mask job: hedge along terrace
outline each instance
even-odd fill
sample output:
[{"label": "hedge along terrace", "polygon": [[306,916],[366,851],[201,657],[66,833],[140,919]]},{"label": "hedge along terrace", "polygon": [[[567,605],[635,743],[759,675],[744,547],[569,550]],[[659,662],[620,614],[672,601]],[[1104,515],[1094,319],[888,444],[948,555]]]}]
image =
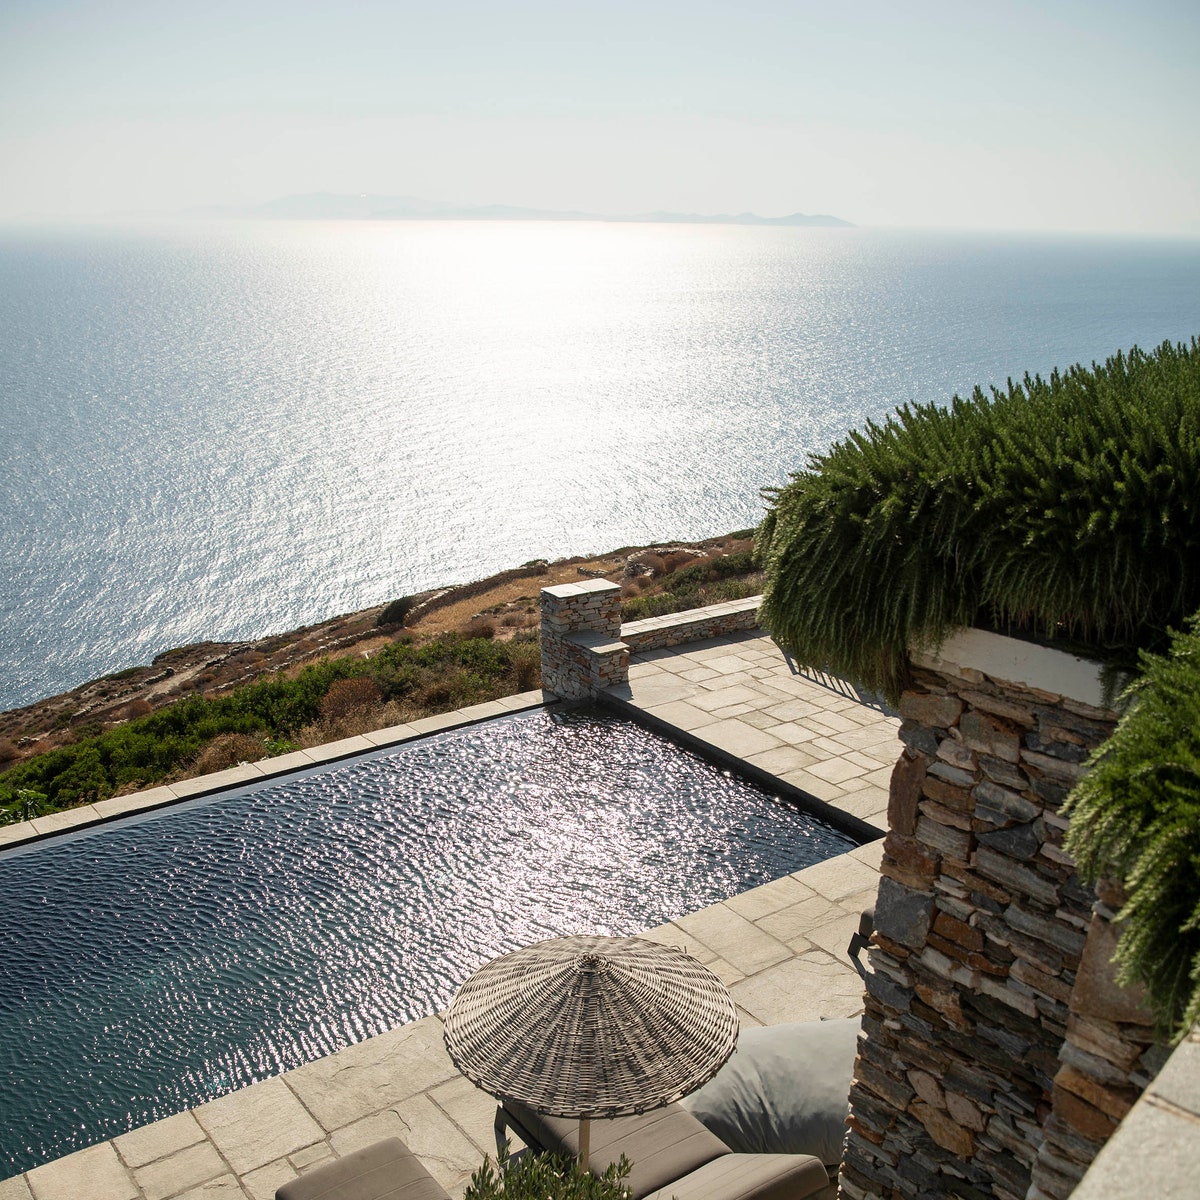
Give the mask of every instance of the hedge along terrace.
[{"label": "hedge along terrace", "polygon": [[539,686],[540,650],[534,638],[502,642],[447,634],[422,645],[398,642],[365,659],[358,654],[323,660],[304,668],[295,678],[278,677],[252,684],[220,697],[191,697],[105,732],[81,732],[73,744],[30,759],[0,775],[0,823],[136,790],[163,781],[206,772],[406,721],[430,713],[446,711]]},{"label": "hedge along terrace", "polygon": [[1087,879],[1111,878],[1125,888],[1117,956],[1127,982],[1141,982],[1164,1030],[1178,1037],[1200,1018],[1200,611],[1200,342],[1163,346],[1150,355],[1134,349],[1099,366],[1072,369],[951,404],[905,408],[819,455],[785,487],[775,490],[756,545],[765,559],[764,624],[800,661],[878,688],[897,701],[907,679],[909,646],[933,646],[957,628],[979,623],[1093,653],[1143,674],[1126,694],[1129,707],[1114,736],[1097,751],[1067,804],[1071,819],[1068,847]]},{"label": "hedge along terrace", "polygon": [[1135,348],[1090,369],[1079,366],[1042,377],[939,405],[903,406],[882,425],[870,423],[810,462],[788,485],[766,492],[770,506],[755,543],[766,569],[762,621],[803,663],[840,674],[897,698],[907,679],[909,646],[935,645],[954,629],[979,623],[1015,635],[1062,641],[1124,666],[1134,667],[1137,649],[1165,649],[1168,634],[1200,606],[1200,340],[1187,346],[1165,343],[1150,355]]}]

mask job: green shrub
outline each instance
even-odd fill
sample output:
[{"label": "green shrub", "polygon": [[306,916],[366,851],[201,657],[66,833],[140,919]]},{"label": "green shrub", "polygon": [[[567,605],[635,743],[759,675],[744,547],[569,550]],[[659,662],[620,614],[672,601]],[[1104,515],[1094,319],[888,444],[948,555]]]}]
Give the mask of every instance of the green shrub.
[{"label": "green shrub", "polygon": [[376,620],[376,627],[382,627],[390,625],[402,625],[416,603],[415,598],[408,596],[396,598],[385,606]]},{"label": "green shrub", "polygon": [[978,387],[968,401],[955,397],[949,406],[903,406],[881,426],[871,423],[811,461],[788,485],[766,492],[770,506],[755,543],[766,569],[763,618],[771,633],[804,664],[848,677],[896,700],[907,679],[908,650],[914,644],[935,645],[953,630],[981,621],[1047,639],[1071,638],[1103,657],[1134,662],[1137,648],[1162,648],[1170,625],[1178,626],[1200,603],[1200,340],[1189,346],[1165,343],[1149,356],[1136,348],[1089,369],[1078,366],[985,395]]},{"label": "green shrub", "polygon": [[678,594],[694,591],[701,587],[711,576],[707,562],[694,562],[678,568],[664,579],[664,589]]},{"label": "green shrub", "polygon": [[1066,804],[1071,820],[1066,844],[1084,877],[1093,882],[1106,877],[1122,883],[1127,898],[1117,923],[1120,934],[1115,957],[1121,983],[1143,983],[1162,1032],[1178,1041],[1200,1018],[1200,615],[1191,618],[1189,632],[1174,635],[1169,657],[1142,654],[1143,675],[1129,691],[1130,706],[1112,737],[1092,756],[1089,773],[1077,784]]},{"label": "green shrub", "polygon": [[0,789],[0,825],[31,820],[45,812],[48,797],[43,793],[28,789]]},{"label": "green shrub", "polygon": [[752,551],[744,551],[735,554],[721,555],[711,560],[710,566],[713,573],[720,577],[738,576],[748,574],[759,568]]},{"label": "green shrub", "polygon": [[[79,731],[74,743],[18,763],[0,775],[0,807],[11,808],[18,788],[45,793],[49,809],[60,809],[90,798],[105,798],[122,788],[149,786],[198,763],[228,765],[223,759],[236,752],[236,760],[294,749],[300,731],[327,716],[345,716],[379,700],[406,700],[440,712],[538,686],[537,645],[527,639],[505,643],[445,635],[417,647],[408,641],[393,642],[368,659],[353,654],[309,664],[293,680],[277,675],[217,697],[192,696],[108,730]],[[224,739],[207,760],[201,757],[215,739]]]},{"label": "green shrub", "polygon": [[581,1168],[576,1160],[564,1157],[526,1152],[516,1159],[510,1159],[506,1152],[501,1154],[498,1170],[494,1169],[488,1156],[472,1176],[465,1192],[464,1200],[629,1200],[630,1192],[624,1181],[632,1168],[625,1156],[597,1176]]}]

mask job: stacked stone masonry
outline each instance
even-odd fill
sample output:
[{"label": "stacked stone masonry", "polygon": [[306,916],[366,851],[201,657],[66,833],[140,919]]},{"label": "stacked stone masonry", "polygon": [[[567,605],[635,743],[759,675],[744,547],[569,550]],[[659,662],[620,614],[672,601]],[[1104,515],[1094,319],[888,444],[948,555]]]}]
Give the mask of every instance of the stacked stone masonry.
[{"label": "stacked stone masonry", "polygon": [[541,594],[541,651],[543,688],[565,699],[586,698],[605,688],[627,682],[629,654],[721,636],[756,627],[761,596],[622,625],[620,618],[621,587],[604,580],[544,588]]},{"label": "stacked stone masonry", "polygon": [[621,625],[621,638],[634,653],[648,650],[665,648],[758,628],[758,612],[762,599],[761,595],[729,602],[703,608]]},{"label": "stacked stone masonry", "polygon": [[629,649],[620,639],[620,586],[604,580],[591,580],[542,589],[540,631],[542,688],[566,699],[583,699],[627,678]]},{"label": "stacked stone masonry", "polygon": [[915,684],[901,700],[903,751],[894,771],[863,1022],[839,1192],[846,1200],[943,1195],[1004,1200],[1062,1200],[1163,1060],[1136,996],[1114,986],[1111,969],[1113,896],[1097,896],[1080,881],[1062,844],[1068,823],[1060,809],[1087,756],[1114,729],[1114,713],[964,668],[915,669]]}]

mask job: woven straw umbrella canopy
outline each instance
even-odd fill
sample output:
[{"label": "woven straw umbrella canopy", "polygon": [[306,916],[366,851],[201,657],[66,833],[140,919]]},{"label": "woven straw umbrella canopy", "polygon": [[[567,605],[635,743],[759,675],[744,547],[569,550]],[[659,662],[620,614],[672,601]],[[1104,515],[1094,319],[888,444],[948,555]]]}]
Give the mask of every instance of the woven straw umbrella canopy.
[{"label": "woven straw umbrella canopy", "polygon": [[697,960],[680,950],[637,938],[574,936],[547,940],[499,957],[484,965],[463,984],[445,1015],[445,1044],[454,1063],[474,1083],[495,1096],[522,1101],[546,1115],[580,1119],[580,1159],[587,1165],[588,1120],[641,1113],[674,1102],[705,1083],[724,1063],[736,1047],[738,1024],[734,1004],[725,986]]}]

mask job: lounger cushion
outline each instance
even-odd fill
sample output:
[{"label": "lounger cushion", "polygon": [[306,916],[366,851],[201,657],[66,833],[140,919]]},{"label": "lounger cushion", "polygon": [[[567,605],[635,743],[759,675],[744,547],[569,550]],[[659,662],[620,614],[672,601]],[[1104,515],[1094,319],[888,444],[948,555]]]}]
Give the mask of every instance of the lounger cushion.
[{"label": "lounger cushion", "polygon": [[742,1029],[735,1053],[711,1081],[680,1102],[733,1151],[745,1153],[793,1153],[814,1155],[826,1164],[837,1164],[841,1157],[860,1019],[855,1018]]},{"label": "lounger cushion", "polygon": [[276,1200],[449,1200],[448,1195],[401,1140],[392,1137],[345,1156],[332,1163],[315,1169],[277,1189]]},{"label": "lounger cushion", "polygon": [[828,1184],[829,1176],[817,1158],[805,1155],[783,1154],[728,1154],[711,1161],[685,1177],[644,1198],[644,1200],[800,1200],[817,1192]]},{"label": "lounger cushion", "polygon": [[[729,1152],[729,1147],[676,1103],[638,1116],[592,1121],[591,1126],[589,1164],[596,1174],[625,1154],[633,1168],[626,1182],[634,1200],[672,1184],[696,1169]],[[527,1106],[507,1099],[503,1104],[543,1147],[551,1152],[578,1155],[579,1121],[542,1116]]]}]

